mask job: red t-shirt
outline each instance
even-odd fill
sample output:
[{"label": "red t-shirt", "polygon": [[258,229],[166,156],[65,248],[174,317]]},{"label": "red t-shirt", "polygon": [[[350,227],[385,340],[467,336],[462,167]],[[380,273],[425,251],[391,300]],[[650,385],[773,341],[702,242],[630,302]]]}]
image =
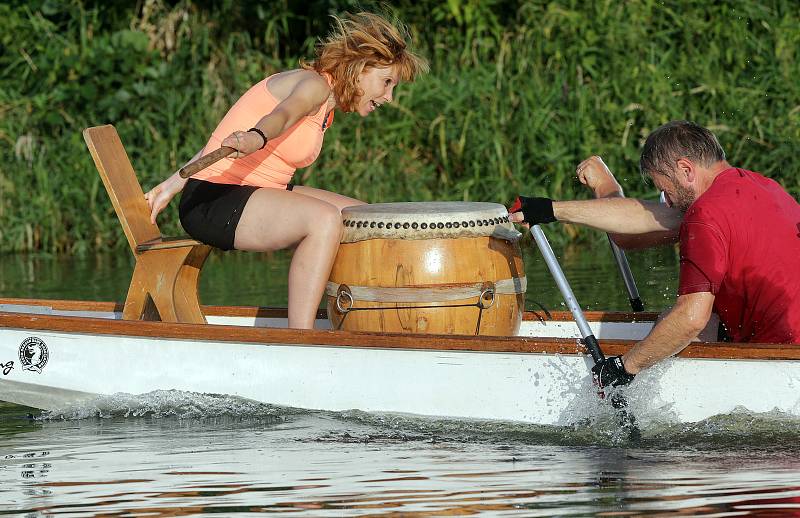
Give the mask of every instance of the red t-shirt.
[{"label": "red t-shirt", "polygon": [[708,189],[687,210],[680,229],[680,295],[699,292],[709,292],[715,295],[714,308],[735,342],[792,343],[800,344],[800,205],[774,181],[754,172],[731,167],[719,174]]}]

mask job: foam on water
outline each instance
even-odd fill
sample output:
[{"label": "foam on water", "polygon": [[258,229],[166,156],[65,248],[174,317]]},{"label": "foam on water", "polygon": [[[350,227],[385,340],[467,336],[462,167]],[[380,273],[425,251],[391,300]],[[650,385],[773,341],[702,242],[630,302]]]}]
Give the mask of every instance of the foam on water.
[{"label": "foam on water", "polygon": [[367,443],[393,442],[464,443],[623,447],[719,449],[736,448],[740,451],[765,449],[800,450],[800,417],[779,411],[755,413],[743,408],[694,423],[677,423],[667,409],[649,405],[634,393],[628,394],[629,412],[635,416],[635,430],[621,422],[618,410],[613,408],[609,400],[582,398],[574,410],[583,418],[569,425],[549,426],[523,423],[427,417],[386,413],[371,413],[355,410],[340,412],[313,411],[270,405],[238,397],[171,390],[161,390],[139,395],[121,393],[102,397],[46,412],[37,417],[37,421],[45,421],[123,418],[128,419],[145,418],[191,420],[202,420],[224,418],[272,423],[289,422],[311,416],[338,422],[333,428],[302,440],[318,442]]},{"label": "foam on water", "polygon": [[327,434],[315,439],[324,442],[360,442],[407,441],[513,444],[663,449],[684,448],[700,450],[773,451],[791,452],[800,451],[800,417],[776,411],[756,414],[742,408],[728,414],[720,415],[695,423],[679,423],[650,420],[638,428],[638,434],[632,434],[629,427],[621,426],[618,417],[610,413],[567,426],[547,426],[518,423],[440,419],[388,414],[373,414],[356,411],[341,413],[339,418],[374,428],[377,432],[369,431],[360,435],[347,431]]},{"label": "foam on water", "polygon": [[292,413],[292,409],[270,405],[239,397],[234,396],[171,390],[160,390],[138,395],[119,393],[86,400],[63,407],[44,412],[36,419],[43,420],[75,420],[91,418],[134,418],[141,417],[162,418],[175,417],[181,419],[199,419],[223,417],[229,417],[279,420]]}]

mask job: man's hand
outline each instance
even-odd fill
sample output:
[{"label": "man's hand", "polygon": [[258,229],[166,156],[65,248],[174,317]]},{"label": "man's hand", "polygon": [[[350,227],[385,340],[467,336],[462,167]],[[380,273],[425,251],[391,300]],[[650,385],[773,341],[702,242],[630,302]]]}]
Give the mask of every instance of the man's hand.
[{"label": "man's hand", "polygon": [[594,155],[586,159],[579,164],[576,170],[576,174],[579,181],[591,189],[597,198],[602,198],[612,196],[624,196],[622,188],[616,180],[610,170],[599,156]]},{"label": "man's hand", "polygon": [[549,223],[556,221],[553,211],[553,200],[548,198],[519,196],[509,209],[510,219],[512,222],[532,225],[537,224]]},{"label": "man's hand", "polygon": [[622,356],[605,357],[605,360],[596,364],[592,369],[601,387],[606,387],[610,386],[615,387],[628,384],[634,379],[635,375],[631,374],[626,371],[623,363]]}]

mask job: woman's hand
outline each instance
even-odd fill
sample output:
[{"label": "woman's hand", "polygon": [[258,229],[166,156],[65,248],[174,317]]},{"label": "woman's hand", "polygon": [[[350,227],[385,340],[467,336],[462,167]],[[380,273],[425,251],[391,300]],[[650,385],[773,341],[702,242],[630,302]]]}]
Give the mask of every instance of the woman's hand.
[{"label": "woman's hand", "polygon": [[169,203],[174,196],[183,189],[187,179],[180,178],[177,172],[166,180],[147,192],[144,196],[151,211],[151,215],[150,219],[151,223],[156,224],[156,217]]},{"label": "woman's hand", "polygon": [[232,158],[239,158],[250,154],[262,148],[265,144],[263,137],[259,134],[253,131],[235,131],[221,142],[221,146],[226,146],[238,150],[238,153],[231,155]]},{"label": "woman's hand", "polygon": [[612,196],[624,196],[622,188],[616,180],[609,169],[600,157],[595,155],[586,159],[579,164],[576,170],[577,177],[581,183],[592,189],[596,197],[600,198]]}]

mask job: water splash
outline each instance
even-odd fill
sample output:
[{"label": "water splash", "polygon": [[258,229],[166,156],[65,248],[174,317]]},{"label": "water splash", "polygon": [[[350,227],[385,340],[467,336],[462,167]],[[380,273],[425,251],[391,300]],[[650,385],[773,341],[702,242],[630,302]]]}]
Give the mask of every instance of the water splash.
[{"label": "water splash", "polygon": [[549,426],[520,423],[431,418],[396,414],[380,414],[354,411],[335,413],[334,417],[362,427],[368,425],[367,432],[347,431],[330,432],[314,439],[322,442],[365,443],[418,441],[432,443],[452,442],[490,444],[578,446],[646,449],[685,449],[755,451],[765,450],[800,451],[800,417],[778,411],[755,413],[741,408],[727,414],[715,416],[696,423],[678,423],[670,419],[668,413],[660,420],[654,414],[637,421],[639,434],[636,438],[620,422],[610,403],[601,402],[597,411],[578,422],[561,426]]},{"label": "water splash", "polygon": [[337,412],[306,410],[265,404],[238,397],[171,390],[161,390],[139,395],[121,393],[97,398],[41,413],[36,422],[91,419],[183,419],[200,420],[219,419],[240,422],[242,426],[282,423],[309,418],[321,418],[330,425],[314,434],[297,439],[303,441],[329,443],[405,443],[409,442],[514,445],[545,445],[625,448],[722,450],[751,451],[773,450],[800,452],[800,416],[775,410],[758,414],[742,408],[695,423],[678,423],[666,408],[634,391],[627,392],[629,410],[635,415],[639,434],[634,437],[626,427],[621,426],[619,416],[608,400],[586,397],[575,398],[574,412],[582,417],[571,423],[554,426],[512,422],[427,417],[403,414],[373,413],[356,410]]},{"label": "water splash", "polygon": [[37,419],[42,421],[61,420],[76,420],[92,418],[135,418],[142,417],[157,418],[202,419],[223,417],[244,418],[263,420],[283,421],[294,409],[266,404],[243,398],[234,396],[171,390],[159,390],[143,394],[135,395],[124,393],[117,393],[71,404],[64,407],[43,412]]}]

